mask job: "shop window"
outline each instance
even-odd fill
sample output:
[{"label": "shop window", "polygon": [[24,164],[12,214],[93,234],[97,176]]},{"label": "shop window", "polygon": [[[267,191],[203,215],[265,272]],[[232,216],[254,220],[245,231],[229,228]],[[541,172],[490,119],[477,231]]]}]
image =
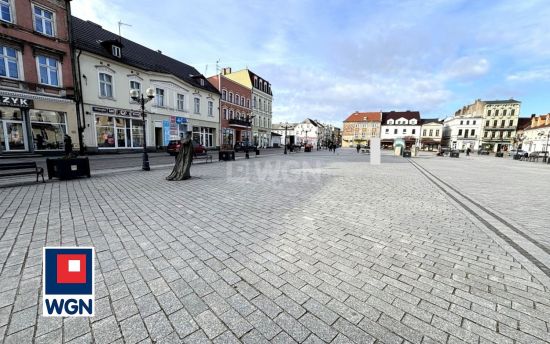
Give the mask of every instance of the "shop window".
[{"label": "shop window", "polygon": [[1,50],[0,63],[0,76],[16,79],[19,79],[18,52],[16,49],[9,47],[4,46],[0,46]]},{"label": "shop window", "polygon": [[60,86],[59,77],[59,63],[57,59],[51,57],[41,56],[37,56],[37,60],[39,73],[40,83],[42,84],[54,86]]},{"label": "shop window", "polygon": [[31,124],[32,135],[35,147],[35,150],[53,150],[62,148],[64,137],[67,133],[66,114],[63,112],[45,111],[33,109],[28,111]]},{"label": "shop window", "polygon": [[13,22],[12,15],[12,8],[11,1],[9,0],[0,0],[0,19],[3,21],[12,23]]},{"label": "shop window", "polygon": [[143,131],[143,121],[141,120],[118,117],[97,115],[96,118],[96,131],[98,147],[105,148],[142,148],[144,140]]},{"label": "shop window", "polygon": [[33,12],[34,16],[34,21],[35,31],[48,36],[55,36],[54,29],[55,25],[54,24],[54,13],[51,11],[33,4],[34,10]]}]

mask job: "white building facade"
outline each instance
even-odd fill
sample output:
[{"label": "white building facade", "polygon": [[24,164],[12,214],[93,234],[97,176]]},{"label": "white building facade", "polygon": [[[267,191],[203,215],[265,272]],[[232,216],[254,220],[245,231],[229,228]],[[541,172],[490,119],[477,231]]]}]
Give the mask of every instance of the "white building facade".
[{"label": "white building facade", "polygon": [[420,116],[419,112],[415,111],[398,112],[393,111],[389,112],[383,112],[382,117],[381,134],[380,134],[382,146],[388,147],[392,146],[395,139],[402,139],[405,143],[407,147],[416,146],[420,146],[420,133],[421,129]]},{"label": "white building facade", "polygon": [[523,136],[522,149],[530,153],[533,152],[546,152],[550,151],[550,112],[549,114],[537,116],[533,116],[531,119],[531,123],[528,127],[524,129]]},{"label": "white building facade", "polygon": [[[138,89],[143,94],[148,87],[155,91],[155,97],[146,104],[146,142],[148,149],[164,149],[169,141],[177,139],[185,132],[192,132],[193,140],[207,147],[218,147],[220,124],[219,107],[220,94],[200,73],[185,77],[175,72],[171,74],[170,69],[196,71],[189,66],[127,40],[118,41],[118,36],[100,28],[94,23],[79,20],[74,22],[77,41],[81,36],[83,40],[93,38],[91,42],[76,44],[76,53],[78,57],[77,72],[82,96],[84,119],[84,142],[88,151],[108,152],[142,150],[144,135],[140,105],[131,99],[129,93],[130,89]],[[149,65],[155,58],[159,64],[164,63],[166,72],[159,72]],[[128,56],[132,54],[143,55],[147,61],[135,61],[140,57]]]},{"label": "white building facade", "polygon": [[481,137],[483,122],[483,117],[467,117],[469,116],[460,117],[454,116],[456,117],[450,117],[444,121],[443,130],[443,145],[451,148],[452,149],[465,150],[468,148],[475,150],[480,149],[482,144]]}]

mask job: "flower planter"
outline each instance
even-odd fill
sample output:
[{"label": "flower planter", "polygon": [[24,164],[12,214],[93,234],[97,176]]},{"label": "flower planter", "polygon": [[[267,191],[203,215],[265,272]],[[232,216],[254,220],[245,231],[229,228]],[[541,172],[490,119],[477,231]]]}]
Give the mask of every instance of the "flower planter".
[{"label": "flower planter", "polygon": [[48,175],[49,180],[55,177],[62,180],[78,178],[79,177],[91,177],[90,170],[89,162],[88,158],[61,158],[57,159],[46,159]]}]

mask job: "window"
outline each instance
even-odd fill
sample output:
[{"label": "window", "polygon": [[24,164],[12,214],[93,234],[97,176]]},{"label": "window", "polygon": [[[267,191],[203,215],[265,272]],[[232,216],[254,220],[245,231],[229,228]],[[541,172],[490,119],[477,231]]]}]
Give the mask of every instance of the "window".
[{"label": "window", "polygon": [[427,130],[425,129],[423,129],[423,136],[426,136],[427,132]]},{"label": "window", "polygon": [[491,110],[488,110],[487,113],[488,116],[491,116]]},{"label": "window", "polygon": [[177,109],[180,111],[184,111],[185,107],[185,96],[182,94],[177,94]]},{"label": "window", "polygon": [[239,94],[235,94],[235,99],[234,97],[235,103],[236,104],[238,105],[240,100],[240,98]]},{"label": "window", "polygon": [[231,110],[229,111],[230,119],[234,119],[234,114],[233,110]]},{"label": "window", "polygon": [[29,112],[33,140],[36,150],[51,150],[62,149],[62,147],[64,136],[67,132],[66,115],[64,112],[47,111],[31,109]]},{"label": "window", "polygon": [[34,18],[35,30],[38,32],[48,36],[54,36],[54,14],[50,11],[35,5],[34,6]]},{"label": "window", "polygon": [[160,107],[164,107],[165,105],[165,94],[163,89],[157,88],[156,89],[156,97],[155,95],[156,106]]},{"label": "window", "polygon": [[503,116],[506,116],[507,112],[507,111],[505,108],[503,111]]},{"label": "window", "polygon": [[213,103],[212,101],[208,101],[208,116],[211,116],[212,118],[213,114]]},{"label": "window", "polygon": [[436,136],[439,137],[439,132],[440,132],[438,128],[436,131]]},{"label": "window", "polygon": [[509,122],[509,126],[513,126],[514,124],[514,120],[510,120]]},{"label": "window", "polygon": [[226,121],[228,119],[227,114],[227,109],[224,108],[223,111],[223,117]]},{"label": "window", "polygon": [[389,128],[386,128],[385,131],[386,134],[390,133],[389,132]]},{"label": "window", "polygon": [[406,134],[407,133],[407,129],[405,128],[403,128],[402,131],[403,134]]},{"label": "window", "polygon": [[100,97],[104,97],[113,98],[113,85],[112,76],[108,74],[104,73],[99,73],[99,75]]},{"label": "window", "polygon": [[487,138],[488,137],[488,133],[487,130],[484,134],[484,137]]},{"label": "window", "polygon": [[463,122],[465,121],[461,120],[460,123],[460,125],[463,125]]},{"label": "window", "polygon": [[257,107],[257,101],[256,96],[254,96],[253,101],[253,106],[255,110]]},{"label": "window", "polygon": [[505,120],[502,120],[501,123],[501,127],[504,127],[505,125]]},{"label": "window", "polygon": [[497,110],[499,109],[495,110],[495,116],[498,116],[499,114],[499,110]]},{"label": "window", "polygon": [[396,129],[398,128],[394,129],[394,134],[397,134],[398,133],[398,129]]},{"label": "window", "polygon": [[473,136],[475,136],[475,129],[471,129],[470,131],[470,135]]},{"label": "window", "polygon": [[241,104],[239,105],[244,106],[245,104],[245,98],[243,97],[241,97]]},{"label": "window", "polygon": [[261,98],[258,100],[259,104],[259,108],[261,111],[262,107],[262,102]]},{"label": "window", "polygon": [[210,147],[214,146],[214,135],[215,129],[213,128],[201,127],[197,127],[193,126],[193,132],[192,136],[194,141],[198,142],[206,147]]},{"label": "window", "polygon": [[232,104],[233,100],[233,93],[230,92],[229,95],[229,102],[231,102]]},{"label": "window", "polygon": [[475,120],[471,123],[474,125],[476,125],[476,120]]},{"label": "window", "polygon": [[17,50],[10,47],[0,46],[1,50],[0,65],[0,76],[17,79],[19,79],[19,70],[18,65]]},{"label": "window", "polygon": [[462,136],[463,132],[463,130],[461,129],[459,129],[458,134],[458,136]]},{"label": "window", "polygon": [[249,108],[250,108],[250,99],[247,99],[247,101],[246,105],[247,103],[246,107]]},{"label": "window", "polygon": [[[198,98],[194,98],[194,113],[196,114],[200,114],[200,99]],[[230,92],[230,96],[232,95]]]},{"label": "window", "polygon": [[433,129],[430,129],[429,131],[429,135],[430,137],[433,136]]},{"label": "window", "polygon": [[10,0],[0,0],[0,19],[3,21],[10,22],[11,24],[12,20],[12,13],[11,4]]},{"label": "window", "polygon": [[416,129],[412,129],[412,135],[415,135],[416,133]]},{"label": "window", "polygon": [[487,120],[485,124],[485,126],[490,126],[490,121]]},{"label": "window", "polygon": [[121,48],[117,46],[113,45],[112,48],[112,55],[116,57],[121,58]]},{"label": "window", "polygon": [[140,82],[132,80],[130,82],[130,90],[138,90],[139,92],[140,95],[141,93],[141,86]]},{"label": "window", "polygon": [[511,112],[511,116],[514,116],[515,114],[515,109],[512,109]]},{"label": "window", "polygon": [[143,146],[143,124],[142,120],[108,116],[104,116],[96,115],[96,134],[98,147],[107,148],[137,148]]},{"label": "window", "polygon": [[223,90],[222,93],[222,100],[226,100],[227,95],[227,91],[225,90]]},{"label": "window", "polygon": [[37,56],[39,75],[40,83],[43,84],[55,86],[59,86],[59,74],[58,61],[54,58],[42,56]]},{"label": "window", "polygon": [[495,127],[497,127],[498,123],[498,121],[496,120],[494,120],[493,125]]}]

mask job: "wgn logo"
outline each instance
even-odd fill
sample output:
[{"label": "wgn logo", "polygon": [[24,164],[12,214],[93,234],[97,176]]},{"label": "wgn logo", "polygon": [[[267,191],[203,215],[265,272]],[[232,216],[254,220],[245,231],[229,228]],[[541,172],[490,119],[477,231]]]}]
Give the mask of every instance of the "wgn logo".
[{"label": "wgn logo", "polygon": [[64,247],[60,248],[45,247],[43,251],[43,316],[93,316],[95,311],[94,302],[94,248],[75,247],[71,248]]}]

